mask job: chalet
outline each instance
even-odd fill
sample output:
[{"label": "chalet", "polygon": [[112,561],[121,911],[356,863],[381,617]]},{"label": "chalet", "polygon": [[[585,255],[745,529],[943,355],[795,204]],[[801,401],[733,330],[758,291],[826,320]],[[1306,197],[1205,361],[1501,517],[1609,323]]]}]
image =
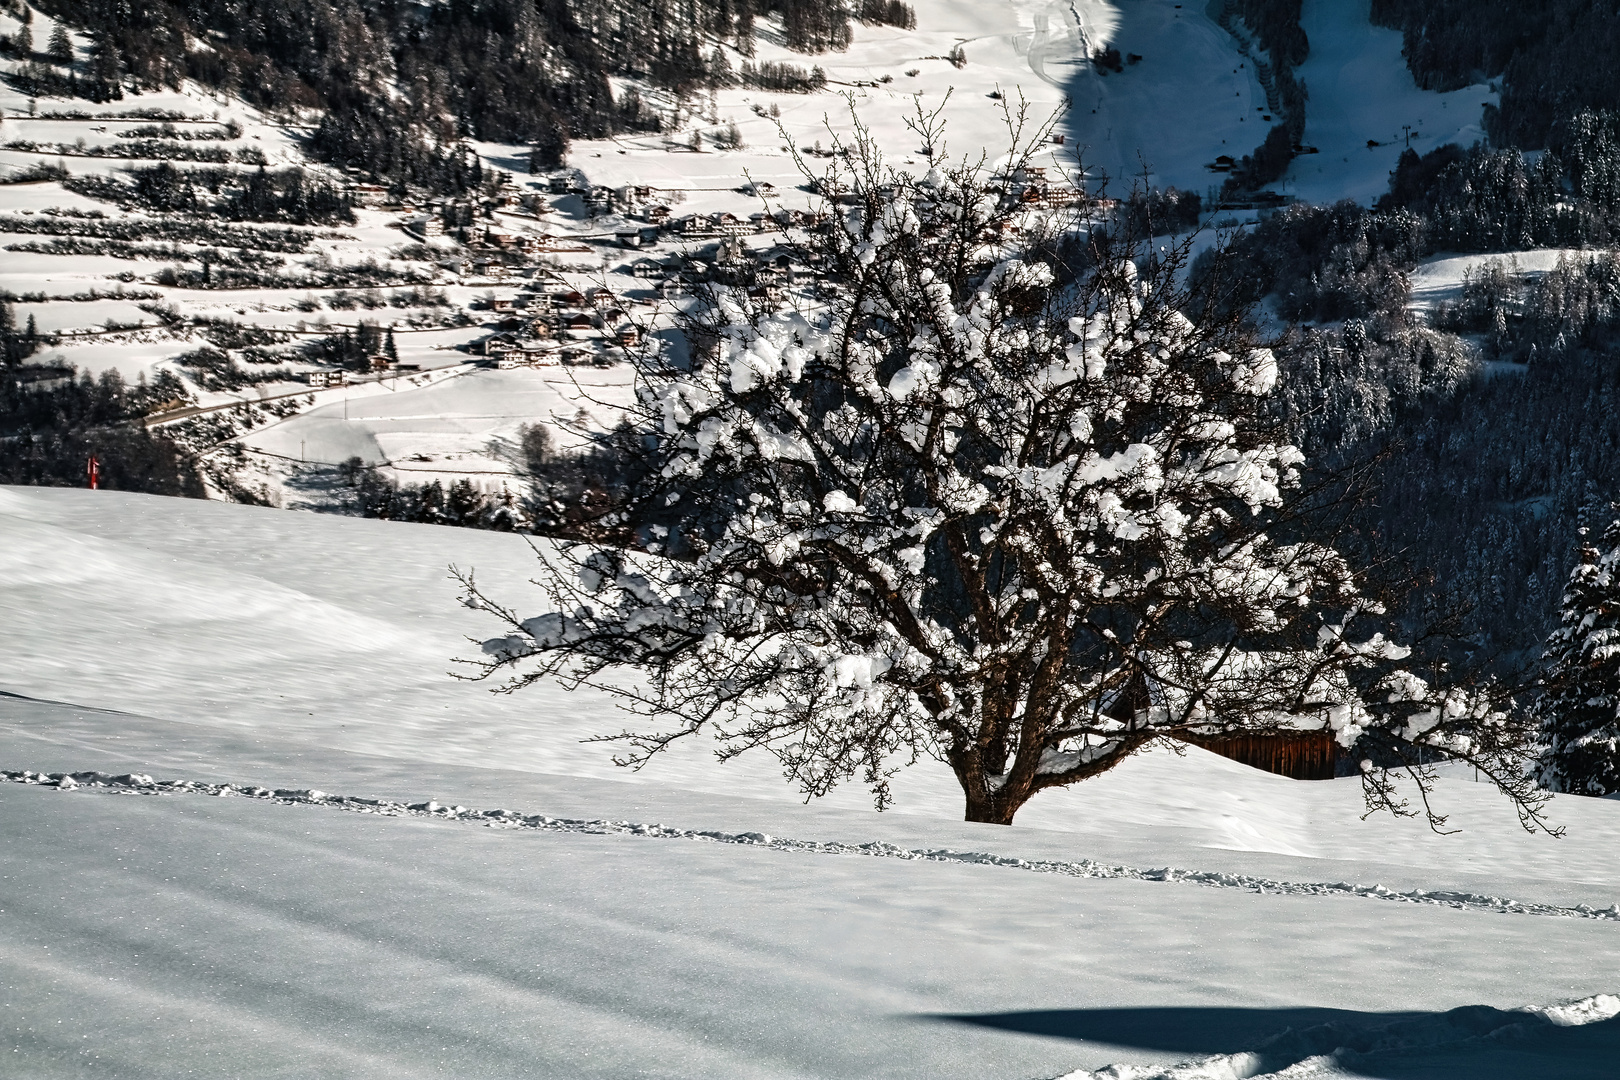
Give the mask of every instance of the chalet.
[{"label": "chalet", "polygon": [[672,212],[669,206],[661,204],[657,204],[643,209],[640,215],[643,219],[654,225],[662,226],[669,222]]},{"label": "chalet", "polygon": [[600,325],[605,328],[611,325],[621,322],[627,317],[625,311],[618,307],[608,307],[602,311],[599,317]]},{"label": "chalet", "polygon": [[495,366],[500,369],[553,364],[558,362],[558,349],[554,346],[540,341],[521,341],[513,348],[503,351],[496,357]]},{"label": "chalet", "polygon": [[778,284],[764,284],[748,289],[748,297],[758,303],[774,307],[782,303],[784,296],[784,291]]},{"label": "chalet", "polygon": [[634,249],[642,247],[642,237],[640,229],[622,229],[615,232],[615,239],[621,246]]},{"label": "chalet", "polygon": [[1229,172],[1234,168],[1236,163],[1233,157],[1229,155],[1219,155],[1208,168],[1212,171],[1219,172]]},{"label": "chalet", "polygon": [[570,237],[542,234],[532,238],[529,247],[534,253],[578,252],[590,251],[589,247],[580,240]]},{"label": "chalet", "polygon": [[570,291],[556,294],[552,297],[557,305],[568,308],[583,308],[588,302],[585,295],[577,291]]},{"label": "chalet", "polygon": [[751,226],[745,221],[728,212],[722,212],[713,216],[712,225],[715,230],[730,236],[738,236],[750,231]]},{"label": "chalet", "polygon": [[489,304],[490,310],[497,312],[511,312],[515,310],[516,306],[516,302],[514,298],[510,297],[499,297],[490,299]]},{"label": "chalet", "polygon": [[581,333],[593,330],[595,326],[593,319],[584,313],[577,312],[564,316],[560,321],[560,328],[570,333]]},{"label": "chalet", "polygon": [[339,386],[346,386],[348,382],[348,372],[344,370],[334,371],[311,371],[305,373],[305,380],[308,385],[315,388],[321,388]]},{"label": "chalet", "polygon": [[629,348],[633,347],[640,341],[640,330],[632,324],[625,324],[618,328],[614,339],[620,347]]},{"label": "chalet", "polygon": [[557,175],[549,178],[548,185],[549,192],[554,195],[565,195],[570,193],[572,187],[570,177],[566,175]]},{"label": "chalet", "polygon": [[558,363],[560,359],[560,349],[555,345],[537,340],[524,343],[523,354],[532,365],[553,365]]},{"label": "chalet", "polygon": [[388,369],[392,362],[389,357],[383,354],[370,354],[367,358],[367,363],[370,369],[375,372],[383,371]]},{"label": "chalet", "polygon": [[424,239],[444,235],[445,229],[442,217],[435,214],[424,214],[411,219],[405,224],[404,228]]},{"label": "chalet", "polygon": [[603,286],[599,286],[590,290],[586,295],[588,303],[599,308],[608,305],[613,304],[616,300],[615,294],[609,289]]},{"label": "chalet", "polygon": [[491,246],[505,248],[516,247],[519,242],[519,237],[515,234],[496,230],[492,228],[486,228],[484,235],[484,242]]},{"label": "chalet", "polygon": [[519,348],[518,340],[513,334],[496,334],[485,338],[480,344],[481,350],[485,356],[493,356]]},{"label": "chalet", "polygon": [[689,293],[688,285],[678,276],[672,276],[664,280],[659,287],[660,294],[667,300],[674,300]]},{"label": "chalet", "polygon": [[663,272],[663,266],[660,261],[650,258],[642,258],[634,261],[630,268],[633,275],[638,278],[653,278],[661,276]]}]

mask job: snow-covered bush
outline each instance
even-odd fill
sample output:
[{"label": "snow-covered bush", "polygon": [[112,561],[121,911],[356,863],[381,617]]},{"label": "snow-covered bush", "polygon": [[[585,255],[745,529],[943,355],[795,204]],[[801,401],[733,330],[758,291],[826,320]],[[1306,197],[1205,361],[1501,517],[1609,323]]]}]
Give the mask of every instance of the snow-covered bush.
[{"label": "snow-covered bush", "polygon": [[[691,364],[642,359],[637,422],[649,477],[622,512],[635,547],[573,547],[546,564],[549,604],[533,618],[508,610],[468,583],[468,602],[500,615],[508,632],[484,643],[483,674],[515,668],[511,689],[542,678],[609,687],[653,729],[620,735],[639,764],[680,737],[711,729],[724,757],[765,746],[809,796],[858,777],[884,805],[897,767],[927,756],[946,761],[963,787],[968,820],[1005,823],[1038,791],[1089,778],[1162,739],[1326,729],[1361,760],[1372,803],[1399,809],[1385,769],[1453,756],[1476,760],[1532,812],[1535,797],[1506,764],[1523,744],[1523,725],[1480,695],[1445,689],[1401,666],[1408,654],[1371,626],[1378,613],[1343,556],[1317,534],[1301,482],[1302,455],[1264,419],[1278,364],[1236,318],[1209,318],[1177,284],[1185,251],[1144,250],[1096,231],[1078,268],[1038,256],[1054,231],[1087,228],[1087,209],[1059,218],[1023,209],[1017,177],[1047,133],[1035,131],[996,178],[975,162],[937,166],[920,178],[886,168],[863,132],[817,188],[850,193],[807,258],[831,267],[828,299],[790,312],[753,307],[744,291],[719,288],[690,315]],[[920,119],[925,142],[942,148],[942,133]]]}]

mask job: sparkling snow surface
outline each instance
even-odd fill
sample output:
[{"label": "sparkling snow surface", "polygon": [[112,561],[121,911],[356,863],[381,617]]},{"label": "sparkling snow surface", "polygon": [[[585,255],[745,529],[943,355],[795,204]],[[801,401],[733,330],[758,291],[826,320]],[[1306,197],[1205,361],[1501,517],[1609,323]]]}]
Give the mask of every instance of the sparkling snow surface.
[{"label": "sparkling snow surface", "polygon": [[[700,746],[628,775],[580,736],[612,729],[619,718],[604,700],[542,686],[503,698],[443,674],[488,626],[456,603],[446,564],[476,569],[484,586],[521,604],[534,555],[519,537],[101,492],[0,487],[0,769],[127,772],[587,819],[610,819],[732,834],[733,842],[615,830],[486,828],[474,821],[358,814],[295,802],[0,785],[0,981],[6,1075],[31,1076],[805,1076],[1030,1077],[1123,1065],[1114,1077],[1253,1076],[1612,1077],[1620,1030],[1601,998],[1564,1028],[1513,1010],[1614,992],[1620,948],[1620,803],[1560,798],[1552,808],[1568,839],[1526,838],[1485,785],[1446,780],[1437,795],[1463,832],[1441,838],[1412,822],[1360,821],[1355,781],[1303,784],[1265,775],[1199,751],[1147,754],[1080,788],[1037,798],[1012,830],[963,824],[943,767],[926,763],[903,777],[898,814],[873,815],[856,789],[804,808],[764,759],[717,766]],[[1204,883],[1031,874],[1016,858],[1205,872]],[[1446,891],[1450,902],[1412,903],[1359,895],[1301,895],[1303,885],[1341,882]],[[943,862],[794,847],[758,836],[965,853]],[[1507,900],[1566,908],[1579,917],[1503,913]],[[1327,1059],[1325,1042],[1383,1051]],[[1220,1055],[1200,1072],[1156,1067]]]}]

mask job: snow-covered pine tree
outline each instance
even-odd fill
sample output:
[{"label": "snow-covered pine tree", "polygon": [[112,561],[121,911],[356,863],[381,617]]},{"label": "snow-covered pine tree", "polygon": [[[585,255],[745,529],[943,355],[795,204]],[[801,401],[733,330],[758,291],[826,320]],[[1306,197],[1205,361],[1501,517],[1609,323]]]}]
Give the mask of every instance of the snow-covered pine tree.
[{"label": "snow-covered pine tree", "polygon": [[1019,189],[1049,130],[1009,112],[1013,151],[993,176],[980,158],[951,163],[936,119],[919,114],[917,135],[939,152],[926,176],[889,168],[860,124],[814,189],[846,193],[803,261],[828,268],[823,297],[787,311],[752,301],[745,289],[718,287],[687,314],[690,362],[649,353],[641,358],[633,443],[646,448],[642,477],[612,527],[636,543],[566,546],[545,562],[546,609],[527,618],[483,594],[468,576],[466,602],[498,615],[507,633],[484,643],[483,676],[511,668],[510,690],[547,678],[607,688],[648,726],[622,735],[625,764],[640,764],[685,736],[711,731],[723,758],[765,747],[809,796],[858,777],[885,806],[897,767],[930,756],[946,762],[961,785],[968,820],[1007,824],[1033,794],[1101,774],[1141,749],[1167,739],[1329,728],[1361,764],[1370,804],[1400,810],[1386,767],[1401,764],[1424,785],[1426,762],[1457,756],[1479,764],[1533,817],[1539,795],[1519,768],[1530,727],[1474,692],[1442,688],[1401,665],[1407,654],[1372,626],[1378,612],[1335,547],[1314,537],[1300,483],[1301,456],[1266,418],[1278,366],[1242,323],[1179,288],[1185,249],[1139,248],[1085,207],[1068,216],[1029,211]]},{"label": "snow-covered pine tree", "polygon": [[1620,522],[1614,523],[1602,534],[1603,551],[1583,543],[1563,596],[1560,625],[1549,637],[1544,655],[1544,693],[1537,704],[1543,746],[1536,775],[1542,787],[1555,792],[1600,796],[1620,792]]}]

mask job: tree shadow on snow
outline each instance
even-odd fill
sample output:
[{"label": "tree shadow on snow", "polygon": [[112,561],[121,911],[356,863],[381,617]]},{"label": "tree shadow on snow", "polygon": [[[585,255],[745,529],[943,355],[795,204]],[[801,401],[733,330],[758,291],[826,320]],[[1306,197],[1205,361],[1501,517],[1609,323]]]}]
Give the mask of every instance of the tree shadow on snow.
[{"label": "tree shadow on snow", "polygon": [[1613,1080],[1620,1075],[1620,1017],[1580,1026],[1559,1026],[1541,1015],[1469,1005],[1442,1013],[1404,1012],[1379,1013],[1317,1008],[1176,1007],[1052,1010],[991,1014],[934,1015],[931,1019],[1018,1033],[1180,1054],[1195,1059],[1242,1053],[1255,1055],[1243,1075],[1274,1073],[1311,1057],[1331,1057],[1344,1071],[1373,1080],[1523,1080],[1530,1077],[1563,1080]]}]

